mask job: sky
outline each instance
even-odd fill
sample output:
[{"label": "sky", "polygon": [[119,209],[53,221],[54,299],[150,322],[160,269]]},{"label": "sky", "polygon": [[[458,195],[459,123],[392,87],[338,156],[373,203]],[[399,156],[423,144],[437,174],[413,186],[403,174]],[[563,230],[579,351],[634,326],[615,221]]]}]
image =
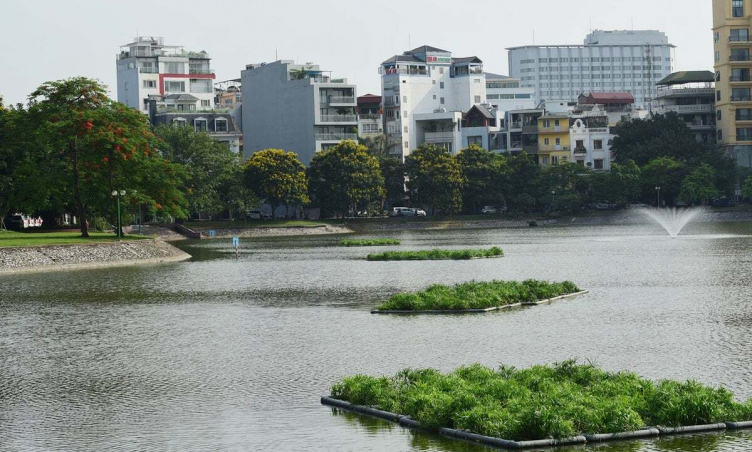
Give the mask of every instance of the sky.
[{"label": "sky", "polygon": [[45,81],[81,76],[98,79],[108,86],[112,95],[116,82],[115,58],[121,45],[131,42],[134,36],[163,36],[167,45],[182,45],[188,50],[209,52],[218,81],[239,77],[246,64],[273,61],[277,58],[319,64],[321,68],[358,85],[358,94],[380,93],[379,64],[388,58],[424,44],[448,50],[455,56],[478,56],[483,60],[485,71],[506,74],[508,68],[506,47],[536,44],[580,44],[591,29],[657,29],[667,33],[671,43],[677,46],[676,70],[712,70],[712,0],[384,0],[374,1],[352,0],[169,0],[0,0],[0,94],[7,103],[25,102],[28,94]]}]

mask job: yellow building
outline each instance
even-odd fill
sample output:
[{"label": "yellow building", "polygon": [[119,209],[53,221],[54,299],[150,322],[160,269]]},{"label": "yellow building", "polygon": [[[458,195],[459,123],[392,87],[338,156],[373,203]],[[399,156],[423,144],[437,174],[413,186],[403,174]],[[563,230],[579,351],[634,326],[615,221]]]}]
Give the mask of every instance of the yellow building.
[{"label": "yellow building", "polygon": [[563,163],[569,161],[571,153],[570,150],[570,120],[568,116],[564,115],[544,115],[538,119],[538,161],[541,166],[548,166],[554,164]]},{"label": "yellow building", "polygon": [[716,97],[717,141],[725,147],[731,156],[735,157],[741,166],[752,166],[752,40],[749,35],[752,27],[752,0],[713,0],[713,28],[716,81]]}]

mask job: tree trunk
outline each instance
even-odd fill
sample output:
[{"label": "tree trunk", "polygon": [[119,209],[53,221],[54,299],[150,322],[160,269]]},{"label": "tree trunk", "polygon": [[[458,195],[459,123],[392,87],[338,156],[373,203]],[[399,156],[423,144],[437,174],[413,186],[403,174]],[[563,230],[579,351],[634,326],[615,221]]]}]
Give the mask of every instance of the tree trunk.
[{"label": "tree trunk", "polygon": [[276,219],[276,209],[277,205],[270,203],[272,214],[271,212],[272,220],[274,220]]},{"label": "tree trunk", "polygon": [[73,191],[75,202],[78,212],[80,223],[81,236],[87,238],[89,237],[86,208],[83,202],[80,190],[80,178],[78,164],[78,158],[76,146],[74,142],[70,147],[72,157],[73,171]]}]

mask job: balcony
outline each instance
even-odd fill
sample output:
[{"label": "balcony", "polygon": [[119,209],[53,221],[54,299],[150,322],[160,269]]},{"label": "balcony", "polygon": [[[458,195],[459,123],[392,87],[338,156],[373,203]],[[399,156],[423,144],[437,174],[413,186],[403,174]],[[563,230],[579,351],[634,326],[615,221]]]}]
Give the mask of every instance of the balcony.
[{"label": "balcony", "polygon": [[454,132],[426,132],[424,140],[427,143],[439,143],[454,142]]},{"label": "balcony", "polygon": [[152,68],[143,67],[139,68],[139,73],[150,74],[158,74],[159,72],[157,68]]},{"label": "balcony", "polygon": [[536,134],[538,133],[538,129],[537,125],[524,125],[526,126],[522,126],[522,133],[525,134]]},{"label": "balcony", "polygon": [[335,105],[355,105],[356,101],[355,97],[347,96],[329,96],[322,98],[322,104]]},{"label": "balcony", "polygon": [[748,55],[731,55],[729,59],[730,63],[743,63],[752,61],[752,56]]},{"label": "balcony", "polygon": [[735,121],[741,122],[742,121],[752,121],[752,115],[737,114],[735,118]]},{"label": "balcony", "polygon": [[215,73],[214,69],[208,68],[190,68],[189,70],[189,74],[202,75],[210,75]]},{"label": "balcony", "polygon": [[400,105],[400,103],[399,99],[390,98],[386,98],[384,101],[384,105],[387,107],[396,107]]},{"label": "balcony", "polygon": [[574,150],[574,154],[577,155],[583,155],[587,154],[587,149],[583,147],[576,147]]},{"label": "balcony", "polygon": [[657,109],[663,112],[690,113],[712,113],[713,111],[712,105],[708,104],[697,104],[693,105],[669,105],[661,106]]},{"label": "balcony", "polygon": [[359,120],[379,120],[383,117],[379,114],[361,114],[357,116]]},{"label": "balcony", "polygon": [[349,133],[317,133],[315,136],[317,141],[332,141],[353,140],[357,140],[357,134]]},{"label": "balcony", "polygon": [[752,141],[752,134],[739,134],[736,136],[736,140],[739,141]]},{"label": "balcony", "polygon": [[357,117],[354,115],[321,115],[321,122],[332,123],[341,123],[339,122],[353,123],[357,121]]},{"label": "balcony", "polygon": [[730,82],[736,82],[734,83],[743,82],[751,82],[752,80],[749,75],[745,76],[730,76]]},{"label": "balcony", "polygon": [[731,99],[732,102],[747,102],[752,101],[752,96],[748,95],[744,95],[740,96],[732,96]]}]

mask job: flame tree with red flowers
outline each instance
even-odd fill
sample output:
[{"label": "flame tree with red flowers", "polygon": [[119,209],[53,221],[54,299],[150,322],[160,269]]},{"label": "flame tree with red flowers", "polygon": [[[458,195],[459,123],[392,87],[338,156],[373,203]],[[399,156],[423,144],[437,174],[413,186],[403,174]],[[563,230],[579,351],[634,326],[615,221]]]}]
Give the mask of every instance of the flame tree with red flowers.
[{"label": "flame tree with red flowers", "polygon": [[158,141],[152,132],[147,117],[138,111],[107,98],[105,87],[96,81],[81,77],[44,83],[30,95],[29,115],[37,125],[36,137],[40,145],[49,150],[51,161],[63,161],[61,179],[70,193],[70,200],[78,214],[83,238],[88,236],[88,219],[94,213],[109,214],[113,212],[112,190],[126,190],[126,203],[144,203],[161,214],[176,217],[185,217],[185,198],[178,188],[185,177],[183,167],[169,162],[159,152]]}]

